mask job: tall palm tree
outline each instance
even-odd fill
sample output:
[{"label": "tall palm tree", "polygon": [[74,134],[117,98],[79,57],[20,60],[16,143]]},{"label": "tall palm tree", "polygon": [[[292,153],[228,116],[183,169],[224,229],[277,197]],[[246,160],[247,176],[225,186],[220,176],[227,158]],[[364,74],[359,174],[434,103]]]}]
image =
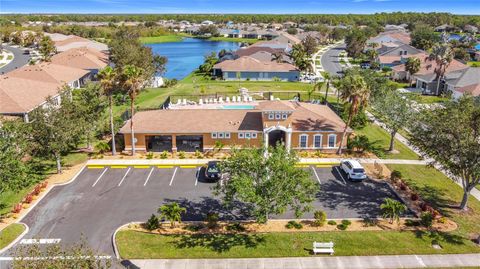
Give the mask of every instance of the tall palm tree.
[{"label": "tall palm tree", "polygon": [[429,56],[429,60],[432,60],[436,62],[437,66],[435,69],[436,79],[437,79],[436,94],[440,93],[439,92],[440,82],[443,77],[444,77],[446,70],[453,59],[454,53],[453,55],[453,51],[451,47],[448,43],[443,43],[441,44],[436,44],[432,49],[432,51]]},{"label": "tall palm tree", "polygon": [[108,66],[98,72],[97,77],[103,90],[103,94],[108,97],[109,106],[109,110],[110,124],[112,139],[112,155],[116,155],[115,131],[114,127],[113,114],[113,92],[114,94],[117,78],[117,72],[112,67]]},{"label": "tall palm tree", "polygon": [[366,105],[370,96],[370,88],[365,81],[363,77],[357,74],[348,75],[343,78],[339,81],[337,90],[340,90],[341,98],[346,101],[350,104],[348,119],[345,126],[340,142],[337,154],[341,154],[342,150],[343,142],[345,138],[347,130],[351,123],[354,116],[358,113],[360,108]]},{"label": "tall palm tree", "polygon": [[408,74],[409,78],[409,83],[411,87],[412,84],[412,76],[419,71],[421,66],[421,62],[419,58],[412,57],[408,57],[406,62],[405,65],[405,70]]},{"label": "tall palm tree", "polygon": [[144,72],[143,68],[137,67],[133,65],[126,65],[123,70],[124,81],[124,85],[129,96],[131,102],[130,107],[131,116],[130,123],[131,136],[132,150],[132,156],[136,155],[135,154],[135,148],[134,127],[134,119],[133,121],[134,113],[134,103],[136,98],[138,94],[141,90],[145,83]]},{"label": "tall palm tree", "polygon": [[324,103],[328,102],[327,101],[330,84],[332,79],[330,73],[324,71],[320,73],[323,75],[321,76],[325,79],[322,81],[317,83],[314,87],[314,91],[318,90],[319,91],[324,88],[325,88],[326,93],[325,91]]}]

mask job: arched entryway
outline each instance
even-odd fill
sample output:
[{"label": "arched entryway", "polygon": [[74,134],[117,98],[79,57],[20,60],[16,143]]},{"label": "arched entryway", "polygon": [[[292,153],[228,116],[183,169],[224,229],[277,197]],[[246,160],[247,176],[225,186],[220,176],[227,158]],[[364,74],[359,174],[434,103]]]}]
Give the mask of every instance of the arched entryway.
[{"label": "arched entryway", "polygon": [[266,148],[270,146],[277,146],[280,142],[280,144],[285,146],[288,149],[290,149],[291,145],[292,128],[290,126],[286,127],[280,125],[276,125],[274,126],[266,127],[264,130],[264,138],[265,148]]},{"label": "arched entryway", "polygon": [[270,132],[269,131],[269,135],[268,139],[269,139],[268,143],[269,147],[275,147],[280,145],[284,145],[286,140],[286,132],[281,130],[274,130]]}]

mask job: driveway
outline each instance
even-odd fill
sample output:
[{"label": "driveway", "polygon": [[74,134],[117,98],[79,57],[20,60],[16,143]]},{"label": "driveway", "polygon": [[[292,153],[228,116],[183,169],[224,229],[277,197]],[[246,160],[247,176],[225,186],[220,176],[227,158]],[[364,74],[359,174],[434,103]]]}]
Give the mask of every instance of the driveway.
[{"label": "driveway", "polygon": [[11,51],[14,55],[14,59],[8,64],[0,68],[0,74],[4,74],[23,66],[28,64],[30,59],[30,55],[24,53],[23,49],[6,45],[3,45],[4,49],[7,50]]},{"label": "driveway", "polygon": [[[204,220],[204,216],[209,212],[218,212],[222,219],[244,220],[251,218],[245,211],[246,205],[238,203],[235,211],[227,210],[221,205],[221,201],[213,196],[211,188],[215,184],[204,181],[204,168],[192,166],[175,167],[169,166],[142,167],[112,166],[111,167],[85,168],[71,184],[54,187],[25,217],[22,222],[28,225],[30,230],[22,239],[60,239],[60,244],[65,243],[70,244],[78,241],[83,235],[89,244],[102,255],[114,255],[111,240],[114,232],[119,226],[134,221],[144,221],[164,203],[175,201],[188,209],[182,220]],[[348,182],[336,167],[324,167],[311,166],[304,168],[311,172],[313,182],[319,183],[319,190],[313,203],[314,209],[322,209],[326,211],[328,218],[340,219],[353,218],[376,217],[380,215],[379,206],[385,197],[395,198],[395,195],[385,183],[369,180],[359,183]],[[288,211],[283,215],[273,217],[279,219],[294,219],[294,212]],[[313,212],[304,214],[303,218],[313,218]]]},{"label": "driveway", "polygon": [[327,51],[322,55],[321,62],[322,65],[324,70],[334,76],[341,76],[343,72],[343,69],[340,63],[340,58],[339,56],[341,52],[345,50],[345,44],[341,44]]}]

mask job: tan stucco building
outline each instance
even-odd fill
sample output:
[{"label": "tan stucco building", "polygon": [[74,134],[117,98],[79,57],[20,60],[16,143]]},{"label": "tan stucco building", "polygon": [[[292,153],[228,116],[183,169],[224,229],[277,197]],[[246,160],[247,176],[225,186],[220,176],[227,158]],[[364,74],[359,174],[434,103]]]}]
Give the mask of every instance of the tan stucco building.
[{"label": "tan stucco building", "polygon": [[[250,109],[177,109],[144,111],[136,113],[133,119],[134,125],[135,149],[141,151],[161,152],[165,150],[174,152],[181,151],[190,152],[211,150],[219,143],[224,144],[223,149],[228,150],[235,146],[252,147],[272,146],[282,143],[289,149],[302,150],[319,150],[327,152],[332,152],[338,149],[345,124],[328,106],[292,101],[262,101]],[[131,143],[130,120],[119,130],[124,137],[125,151],[132,151]],[[350,134],[351,129],[347,129]]]}]

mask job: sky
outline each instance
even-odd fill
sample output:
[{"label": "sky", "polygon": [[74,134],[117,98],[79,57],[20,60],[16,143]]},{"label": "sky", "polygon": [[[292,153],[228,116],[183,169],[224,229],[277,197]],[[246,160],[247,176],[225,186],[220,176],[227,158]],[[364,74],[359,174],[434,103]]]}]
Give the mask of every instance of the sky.
[{"label": "sky", "polygon": [[480,15],[480,0],[83,0],[79,1],[69,0],[0,0],[0,13],[244,13],[293,14],[299,13],[318,14],[345,14],[349,13],[362,14],[381,12],[408,11],[421,12],[446,12],[458,14],[469,14]]}]

